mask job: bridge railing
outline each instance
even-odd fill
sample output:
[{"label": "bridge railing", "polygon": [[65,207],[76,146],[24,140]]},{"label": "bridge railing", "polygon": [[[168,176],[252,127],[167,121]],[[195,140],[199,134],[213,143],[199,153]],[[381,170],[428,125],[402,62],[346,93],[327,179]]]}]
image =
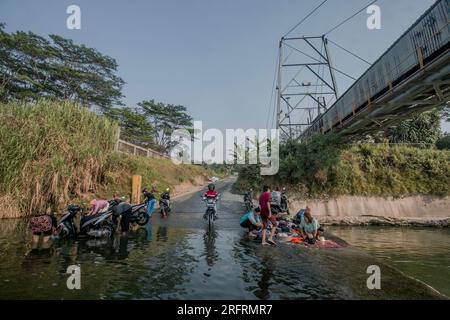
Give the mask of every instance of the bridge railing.
[{"label": "bridge railing", "polygon": [[118,152],[129,154],[137,156],[141,156],[145,157],[152,158],[171,159],[168,155],[158,151],[149,148],[145,148],[126,141],[121,139],[120,138],[120,130],[118,130],[116,143],[115,146],[115,151]]}]

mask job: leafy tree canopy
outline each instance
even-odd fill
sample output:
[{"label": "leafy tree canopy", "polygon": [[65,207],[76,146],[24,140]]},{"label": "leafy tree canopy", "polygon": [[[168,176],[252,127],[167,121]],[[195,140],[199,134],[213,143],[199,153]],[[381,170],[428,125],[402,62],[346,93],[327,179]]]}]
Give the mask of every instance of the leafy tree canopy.
[{"label": "leafy tree canopy", "polygon": [[34,101],[40,97],[63,99],[68,99],[90,107],[94,106],[98,107],[103,111],[107,110],[114,105],[122,105],[121,100],[123,96],[121,92],[124,82],[116,73],[118,65],[114,59],[102,54],[95,49],[76,44],[71,40],[55,35],[50,35],[48,39],[30,32],[26,33],[21,31],[10,34],[4,31],[4,24],[0,24],[0,100],[5,101],[14,99],[19,100]]},{"label": "leafy tree canopy", "polygon": [[111,109],[104,114],[114,120],[118,122],[121,128],[121,134],[120,132],[121,139],[134,144],[149,148],[155,148],[156,146],[153,139],[154,129],[152,125],[150,124],[140,108],[133,108],[117,108]]},{"label": "leafy tree canopy", "polygon": [[146,100],[138,103],[138,105],[154,128],[154,140],[162,150],[167,151],[174,146],[175,142],[171,141],[171,135],[175,129],[187,129],[192,133],[193,119],[186,111],[187,111],[186,107],[179,105],[166,104],[152,100]]}]

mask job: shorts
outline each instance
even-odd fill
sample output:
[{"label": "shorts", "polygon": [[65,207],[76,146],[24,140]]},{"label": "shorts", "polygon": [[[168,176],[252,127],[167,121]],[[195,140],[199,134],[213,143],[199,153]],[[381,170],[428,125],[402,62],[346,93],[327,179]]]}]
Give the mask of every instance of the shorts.
[{"label": "shorts", "polygon": [[263,225],[263,228],[266,229],[269,221],[271,222],[273,227],[276,227],[278,223],[277,222],[276,217],[273,215],[272,214],[270,218],[266,216],[261,216]]},{"label": "shorts", "polygon": [[122,232],[126,232],[129,231],[130,223],[130,219],[132,215],[132,210],[130,209],[122,213],[121,218],[121,222],[120,220],[121,226],[121,230]]},{"label": "shorts", "polygon": [[250,231],[259,229],[254,225],[253,225],[249,219],[246,220],[239,225],[244,228],[248,228]]}]

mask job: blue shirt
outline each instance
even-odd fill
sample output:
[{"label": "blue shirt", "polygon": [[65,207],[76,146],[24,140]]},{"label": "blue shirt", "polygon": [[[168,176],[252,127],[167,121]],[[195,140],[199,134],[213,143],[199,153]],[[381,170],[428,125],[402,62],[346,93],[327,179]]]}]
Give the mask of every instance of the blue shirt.
[{"label": "blue shirt", "polygon": [[253,211],[251,211],[246,214],[240,219],[240,224],[244,223],[246,220],[250,220],[251,223],[255,225],[257,223],[261,223],[261,218],[258,214],[256,217]]},{"label": "blue shirt", "polygon": [[314,217],[311,223],[307,223],[305,218],[306,217],[302,216],[300,226],[305,232],[313,234],[319,227],[319,223],[318,222]]}]

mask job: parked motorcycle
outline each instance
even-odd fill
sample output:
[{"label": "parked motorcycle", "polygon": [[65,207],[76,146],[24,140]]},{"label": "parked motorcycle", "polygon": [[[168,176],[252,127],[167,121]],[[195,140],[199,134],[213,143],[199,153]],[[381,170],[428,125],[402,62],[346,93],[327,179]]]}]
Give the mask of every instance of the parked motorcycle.
[{"label": "parked motorcycle", "polygon": [[[113,208],[123,201],[120,199],[109,200],[109,206],[107,211],[93,215],[86,216],[82,216],[80,222],[80,229],[78,232],[74,221],[78,213],[82,211],[82,207],[75,205],[70,205],[67,209],[68,212],[62,217],[57,227],[57,238],[61,239],[70,237],[74,238],[80,236],[87,236],[96,238],[103,237],[111,237],[116,229],[116,225],[112,219],[110,219],[113,213]],[[135,223],[141,226],[147,224],[149,217],[146,213],[146,204],[132,205],[132,215],[130,219],[130,223]]]},{"label": "parked motorcycle", "polygon": [[287,212],[285,213],[290,214],[288,204],[288,199],[286,194],[284,193],[286,192],[282,192],[281,198],[281,202],[280,204],[282,211],[283,212]]},{"label": "parked motorcycle", "polygon": [[75,205],[71,205],[67,208],[68,212],[62,217],[57,227],[57,239],[72,237],[74,238],[80,236],[101,237],[105,236],[109,237],[113,235],[115,228],[114,223],[108,218],[112,215],[111,208],[111,205],[107,212],[101,212],[94,215],[84,216],[81,217],[79,230],[77,230],[74,220],[78,213],[82,211],[81,207]]},{"label": "parked motorcycle", "polygon": [[74,219],[78,213],[82,211],[81,207],[76,205],[70,205],[67,209],[67,213],[62,217],[57,227],[57,238],[59,238],[76,237],[77,233],[77,230],[74,221]]},{"label": "parked motorcycle", "polygon": [[281,195],[281,199],[280,203],[275,202],[271,202],[271,210],[272,214],[274,214],[285,213],[290,214],[288,206],[288,201],[287,197],[283,192]]},{"label": "parked motorcycle", "polygon": [[254,209],[254,206],[252,197],[252,193],[253,192],[249,191],[245,193],[244,194],[244,205],[246,209],[246,212],[249,212]]},{"label": "parked motorcycle", "polygon": [[146,204],[140,204],[138,205],[133,205],[132,208],[132,215],[130,219],[130,223],[135,223],[139,225],[139,226],[143,226],[147,224],[149,220],[150,217],[147,213]]}]

